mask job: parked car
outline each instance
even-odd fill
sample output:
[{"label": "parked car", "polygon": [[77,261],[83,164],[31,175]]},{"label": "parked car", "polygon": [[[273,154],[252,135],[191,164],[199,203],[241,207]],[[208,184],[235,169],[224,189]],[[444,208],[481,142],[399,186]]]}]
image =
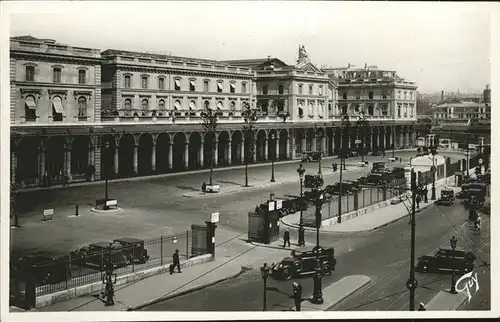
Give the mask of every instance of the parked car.
[{"label": "parked car", "polygon": [[90,244],[88,247],[83,247],[72,253],[71,254],[73,261],[76,265],[98,268],[98,269],[103,270],[107,268],[111,259],[114,268],[125,267],[128,263],[128,259],[126,254],[123,249],[124,248],[120,243],[100,242]]},{"label": "parked car", "polygon": [[446,247],[440,247],[433,255],[426,255],[418,258],[416,269],[421,272],[453,271],[454,270],[462,274],[472,271],[474,268],[474,262],[476,257],[473,253],[457,247],[454,251],[450,246]]},{"label": "parked car", "polygon": [[322,156],[322,152],[318,151],[307,151],[309,152],[304,152],[301,161],[304,162],[309,162],[318,161],[320,160]]},{"label": "parked car", "polygon": [[386,168],[385,162],[373,162],[372,169],[371,168],[371,173],[378,173],[383,172]]},{"label": "parked car", "polygon": [[441,195],[439,199],[437,200],[437,204],[446,204],[451,205],[453,204],[455,200],[454,191],[451,189],[443,188],[441,191]]},{"label": "parked car", "polygon": [[149,258],[148,253],[144,246],[144,240],[134,238],[130,238],[122,238],[116,239],[112,242],[121,244],[123,247],[123,251],[127,257],[129,263],[133,263],[137,261],[138,263],[142,264],[146,262]]},{"label": "parked car", "polygon": [[65,281],[71,278],[71,272],[69,259],[67,254],[50,251],[40,251],[11,260],[11,271],[16,274],[22,274],[27,268],[31,267],[32,276],[34,276],[36,285],[42,285],[53,284]]},{"label": "parked car", "polygon": [[301,252],[296,251],[292,251],[291,256],[285,258],[278,263],[271,264],[272,270],[271,276],[276,279],[290,280],[289,279],[304,275],[314,274],[317,266],[316,256],[317,250],[319,253],[321,272],[323,276],[331,275],[335,268],[337,261],[334,256],[334,249],[332,248],[325,249],[320,246],[320,248],[314,247],[313,250]]},{"label": "parked car", "polygon": [[487,173],[477,175],[477,181],[481,183],[483,183],[490,184],[491,180],[491,175],[488,171]]},{"label": "parked car", "polygon": [[394,178],[398,179],[402,179],[405,178],[405,169],[400,167],[395,167],[393,168],[392,168],[391,172]]},{"label": "parked car", "polygon": [[377,150],[372,152],[372,156],[379,156],[383,155],[383,151],[381,150]]}]

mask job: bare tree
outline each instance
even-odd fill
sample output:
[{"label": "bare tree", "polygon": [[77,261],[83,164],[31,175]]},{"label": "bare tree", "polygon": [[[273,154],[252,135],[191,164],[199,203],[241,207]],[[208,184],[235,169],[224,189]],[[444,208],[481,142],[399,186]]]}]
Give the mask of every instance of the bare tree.
[{"label": "bare tree", "polygon": [[210,145],[210,170],[209,185],[212,185],[213,161],[214,156],[215,144],[216,140],[214,140],[215,134],[218,127],[218,117],[222,114],[209,108],[201,113],[202,124],[204,133],[206,138],[207,134],[211,136]]},{"label": "bare tree", "polygon": [[241,113],[244,120],[243,129],[242,127],[245,143],[244,141],[245,147],[244,146],[245,156],[245,187],[248,187],[248,165],[249,159],[253,158],[254,153],[255,153],[254,149],[255,133],[255,124],[258,118],[257,114],[257,110],[251,108],[248,102],[245,106],[245,110]]}]

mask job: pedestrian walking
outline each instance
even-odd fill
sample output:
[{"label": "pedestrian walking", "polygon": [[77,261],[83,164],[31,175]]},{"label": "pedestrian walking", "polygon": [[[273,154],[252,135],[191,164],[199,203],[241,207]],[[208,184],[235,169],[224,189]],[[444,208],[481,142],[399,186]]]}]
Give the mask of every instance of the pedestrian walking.
[{"label": "pedestrian walking", "polygon": [[43,175],[43,186],[49,186],[49,177],[48,172],[46,169]]},{"label": "pedestrian walking", "polygon": [[173,255],[173,262],[170,266],[170,274],[173,274],[174,271],[177,266],[178,272],[179,273],[181,273],[180,265],[179,252],[179,251],[180,250],[176,249],[174,254]]},{"label": "pedestrian walking", "polygon": [[419,208],[420,210],[419,205],[421,201],[421,197],[420,194],[417,194],[416,199],[416,207],[418,210]]},{"label": "pedestrian walking", "polygon": [[420,302],[419,306],[418,311],[426,311],[426,309],[424,303]]},{"label": "pedestrian walking", "polygon": [[290,241],[290,233],[288,229],[286,229],[283,235],[284,244],[283,247],[284,247],[288,247],[285,245],[289,244],[288,245],[289,248],[291,246]]},{"label": "pedestrian walking", "polygon": [[299,228],[298,245],[301,246],[305,246],[305,230],[302,226],[300,227]]},{"label": "pedestrian walking", "polygon": [[428,190],[427,186],[424,186],[423,192],[424,200],[425,203],[428,203]]},{"label": "pedestrian walking", "polygon": [[203,194],[207,193],[206,192],[206,183],[205,180],[202,184],[201,189]]},{"label": "pedestrian walking", "polygon": [[475,223],[475,228],[478,230],[480,230],[482,222],[482,218],[478,215],[476,220]]},{"label": "pedestrian walking", "polygon": [[295,282],[293,282],[293,299],[294,297],[296,311],[301,311],[302,291],[302,287],[299,283]]}]

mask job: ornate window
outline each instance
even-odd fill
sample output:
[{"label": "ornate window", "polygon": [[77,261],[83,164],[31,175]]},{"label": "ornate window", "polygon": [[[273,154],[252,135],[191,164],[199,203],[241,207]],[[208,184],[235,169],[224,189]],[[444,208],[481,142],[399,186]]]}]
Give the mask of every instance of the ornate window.
[{"label": "ornate window", "polygon": [[397,109],[397,117],[400,118],[401,116],[401,104],[398,104]]},{"label": "ornate window", "polygon": [[223,104],[222,101],[218,101],[216,106],[217,108],[217,110],[221,110],[223,108]]},{"label": "ornate window", "polygon": [[53,68],[53,82],[56,83],[60,83],[61,81],[61,68],[57,67]]},{"label": "ornate window", "polygon": [[301,83],[298,87],[298,91],[300,95],[301,94],[303,93],[303,86]]},{"label": "ornate window", "polygon": [[347,99],[347,92],[343,92],[343,99]]},{"label": "ornate window", "polygon": [[209,92],[209,82],[210,81],[206,80],[204,82],[204,92]]},{"label": "ornate window", "polygon": [[246,93],[247,91],[247,85],[246,83],[242,83],[241,85],[241,89],[242,93]]},{"label": "ornate window", "polygon": [[262,93],[263,95],[267,95],[268,93],[268,87],[267,85],[263,85],[262,88]]},{"label": "ornate window", "polygon": [[28,81],[34,81],[35,79],[35,67],[33,66],[26,66],[25,69],[25,80]]},{"label": "ornate window", "polygon": [[181,104],[179,100],[176,100],[174,104],[174,109],[176,110],[180,110],[181,108]]},{"label": "ornate window", "polygon": [[210,104],[208,100],[204,102],[204,106],[205,110],[211,109],[210,108]]},{"label": "ornate window", "polygon": [[373,92],[369,92],[368,95],[369,99],[373,99]]},{"label": "ornate window", "polygon": [[127,88],[131,88],[131,75],[125,75],[124,78],[124,87]]},{"label": "ornate window", "polygon": [[132,103],[131,99],[125,99],[124,104],[124,109],[128,110],[132,109]]},{"label": "ornate window", "polygon": [[86,84],[86,70],[84,70],[80,69],[79,71],[78,69],[78,84]]},{"label": "ornate window", "polygon": [[319,95],[323,95],[323,86],[320,86],[319,89]]},{"label": "ornate window", "polygon": [[143,89],[147,89],[148,87],[148,77],[146,76],[141,76],[141,88]]},{"label": "ornate window", "polygon": [[283,85],[279,85],[278,88],[278,94],[280,94],[280,95],[284,93],[284,89]]},{"label": "ornate window", "polygon": [[196,109],[196,105],[194,100],[191,100],[189,104],[189,110],[194,110]]},{"label": "ornate window", "polygon": [[164,90],[165,88],[165,79],[163,77],[159,77],[161,78],[158,78],[158,87],[160,90]]},{"label": "ornate window", "polygon": [[64,109],[63,108],[62,101],[61,97],[57,96],[56,96],[52,98],[52,113],[53,121],[60,122],[61,120],[62,122]]},{"label": "ornate window", "polygon": [[30,95],[24,99],[25,103],[25,118],[26,122],[32,122],[36,121],[36,101],[34,96]]},{"label": "ornate window", "polygon": [[217,85],[217,92],[222,93],[223,89],[223,84],[222,82],[218,82]]},{"label": "ornate window", "polygon": [[87,116],[87,100],[84,96],[78,98],[78,116],[80,117]]},{"label": "ornate window", "polygon": [[230,105],[230,109],[231,111],[235,111],[236,109],[236,103],[233,101],[231,101]]},{"label": "ornate window", "polygon": [[371,116],[375,115],[374,114],[374,108],[373,104],[369,104],[368,107],[368,114]]},{"label": "ornate window", "polygon": [[387,116],[388,114],[388,109],[387,104],[383,104],[381,108],[382,114],[383,116]]},{"label": "ornate window", "polygon": [[278,113],[280,113],[284,112],[284,102],[280,100],[280,101],[277,102],[277,107]]},{"label": "ornate window", "polygon": [[149,101],[147,99],[143,99],[141,102],[142,109],[144,110],[148,110],[149,105]]},{"label": "ornate window", "polygon": [[158,107],[160,110],[164,110],[165,108],[165,100],[161,99],[160,101],[159,99]]},{"label": "ornate window", "polygon": [[234,83],[230,83],[230,93],[235,93],[235,84]]},{"label": "ornate window", "polygon": [[190,91],[192,92],[196,91],[196,85],[195,80],[190,80]]},{"label": "ornate window", "polygon": [[304,115],[303,106],[302,102],[301,104],[300,102],[298,105],[298,112],[300,117]]},{"label": "ornate window", "polygon": [[179,91],[181,90],[181,86],[180,79],[175,79],[174,82],[174,87],[175,91]]},{"label": "ornate window", "polygon": [[313,85],[309,85],[309,95],[312,95],[313,93]]}]

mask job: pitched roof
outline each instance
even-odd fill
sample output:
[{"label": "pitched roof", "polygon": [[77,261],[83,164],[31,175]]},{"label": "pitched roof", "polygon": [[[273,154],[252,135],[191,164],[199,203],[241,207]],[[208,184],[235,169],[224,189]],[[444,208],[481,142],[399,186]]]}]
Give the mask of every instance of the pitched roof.
[{"label": "pitched roof", "polygon": [[324,71],[316,67],[316,66],[309,62],[308,62],[305,61],[301,62],[294,66],[298,69],[308,71],[312,71],[318,73],[324,73]]},{"label": "pitched roof", "polygon": [[10,37],[11,40],[25,41],[34,42],[46,42],[55,43],[55,40],[49,39],[43,39],[34,37],[30,35],[22,35],[24,36],[20,36]]},{"label": "pitched roof", "polygon": [[288,65],[279,59],[277,58],[273,58],[269,57],[267,58],[248,59],[236,60],[230,60],[220,61],[223,63],[229,64],[229,65],[245,67],[253,68],[264,65],[271,62],[279,65],[284,67],[288,67]]}]

